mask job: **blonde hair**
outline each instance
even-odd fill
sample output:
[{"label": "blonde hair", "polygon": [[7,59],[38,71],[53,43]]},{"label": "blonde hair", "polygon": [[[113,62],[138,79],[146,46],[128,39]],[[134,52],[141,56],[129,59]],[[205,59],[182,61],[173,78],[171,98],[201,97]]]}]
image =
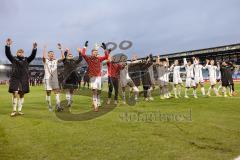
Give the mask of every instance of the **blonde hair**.
[{"label": "blonde hair", "polygon": [[24,50],[23,49],[19,49],[18,48],[17,53],[22,52],[23,54]]}]

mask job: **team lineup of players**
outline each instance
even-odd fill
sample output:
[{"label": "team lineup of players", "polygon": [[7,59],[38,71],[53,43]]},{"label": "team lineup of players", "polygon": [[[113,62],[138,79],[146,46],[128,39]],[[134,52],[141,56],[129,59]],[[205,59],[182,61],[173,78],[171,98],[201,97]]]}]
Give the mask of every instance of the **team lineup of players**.
[{"label": "team lineup of players", "polygon": [[[182,65],[176,59],[172,65],[170,65],[168,59],[162,60],[159,55],[155,61],[152,55],[147,56],[147,58],[143,60],[138,60],[135,56],[130,62],[124,56],[117,60],[115,56],[110,56],[111,49],[107,49],[105,43],[102,43],[101,47],[104,51],[104,56],[99,56],[98,49],[100,48],[96,45],[91,51],[90,55],[86,55],[88,44],[87,40],[83,48],[78,48],[77,50],[79,54],[78,57],[73,57],[71,50],[67,48],[63,51],[61,44],[58,44],[58,48],[61,53],[61,59],[56,59],[54,51],[47,51],[47,46],[44,46],[43,51],[43,61],[45,73],[43,81],[46,92],[46,101],[50,111],[54,111],[51,102],[51,92],[55,93],[56,105],[56,110],[61,111],[63,109],[60,104],[60,92],[59,81],[62,82],[62,87],[66,92],[67,107],[71,107],[74,90],[78,88],[78,84],[79,82],[76,69],[83,59],[87,62],[88,66],[87,74],[90,79],[90,86],[92,90],[92,102],[93,110],[97,112],[101,103],[100,96],[101,98],[102,83],[101,70],[102,64],[105,60],[108,68],[108,97],[107,104],[111,104],[111,98],[113,90],[115,91],[114,104],[118,104],[118,97],[119,83],[122,91],[122,100],[124,105],[126,102],[126,88],[129,87],[134,96],[134,97],[137,102],[139,95],[139,88],[141,84],[143,87],[143,94],[145,102],[154,100],[152,96],[153,89],[157,86],[159,87],[159,94],[161,99],[167,99],[171,97],[171,91],[169,86],[172,86],[174,93],[173,97],[177,98],[181,97],[181,90],[184,85],[180,73],[181,68],[185,68],[186,72],[185,87],[185,98],[189,98],[189,92],[190,88],[193,88],[193,97],[197,99],[197,89],[200,85],[202,95],[205,96],[204,80],[202,70],[206,68],[209,72],[209,78],[210,86],[207,92],[207,96],[209,97],[212,89],[217,96],[219,96],[219,88],[222,88],[223,97],[227,97],[227,88],[229,88],[229,94],[231,97],[234,92],[234,85],[232,77],[232,69],[233,65],[229,62],[216,62],[213,60],[206,60],[206,64],[202,65],[199,59],[194,57],[188,61],[184,57]],[[37,43],[34,43],[32,52],[29,57],[24,57],[24,50],[22,49],[17,50],[16,57],[11,54],[10,46],[12,45],[12,40],[7,38],[5,49],[5,53],[7,57],[12,64],[12,71],[9,83],[9,92],[12,93],[12,104],[13,110],[10,116],[23,115],[22,109],[24,101],[24,94],[29,93],[29,78],[28,71],[29,63],[36,57],[37,51]],[[59,80],[58,75],[58,64],[62,63],[64,69],[62,79]],[[170,73],[173,73],[173,79],[171,84],[169,78]],[[157,79],[154,75],[155,69],[157,72]],[[218,90],[216,86],[219,81],[220,84]],[[217,71],[221,72],[220,76],[217,76]]]}]

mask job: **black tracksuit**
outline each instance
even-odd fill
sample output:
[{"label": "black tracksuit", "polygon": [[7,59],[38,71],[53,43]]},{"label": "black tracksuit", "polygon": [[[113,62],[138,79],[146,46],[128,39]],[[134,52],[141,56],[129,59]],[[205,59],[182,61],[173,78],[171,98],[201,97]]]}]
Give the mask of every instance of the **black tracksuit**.
[{"label": "black tracksuit", "polygon": [[222,86],[226,87],[228,86],[232,86],[233,84],[232,71],[232,67],[234,67],[230,64],[226,65],[228,66],[223,66],[223,65],[220,67],[221,75]]},{"label": "black tracksuit", "polygon": [[78,83],[79,79],[77,70],[76,70],[78,65],[79,65],[82,60],[82,56],[80,54],[78,58],[79,59],[68,59],[64,58],[63,61],[64,66],[63,75],[64,79],[63,80],[63,89],[78,89]]},{"label": "black tracksuit", "polygon": [[152,85],[150,76],[148,68],[153,64],[150,62],[142,62],[140,63],[141,75],[141,79],[143,87],[144,97],[147,98],[148,96],[148,88],[149,90],[151,85]]},{"label": "black tracksuit", "polygon": [[114,97],[114,100],[118,100],[118,92],[119,84],[118,86],[119,82],[119,78],[115,77],[112,77],[108,76],[108,83],[109,89],[108,94],[108,98],[111,98],[112,92],[114,87],[115,94]]},{"label": "black tracksuit", "polygon": [[141,85],[141,67],[139,63],[131,63],[128,65],[128,69],[129,75],[133,82],[136,87],[137,85],[137,87]]}]

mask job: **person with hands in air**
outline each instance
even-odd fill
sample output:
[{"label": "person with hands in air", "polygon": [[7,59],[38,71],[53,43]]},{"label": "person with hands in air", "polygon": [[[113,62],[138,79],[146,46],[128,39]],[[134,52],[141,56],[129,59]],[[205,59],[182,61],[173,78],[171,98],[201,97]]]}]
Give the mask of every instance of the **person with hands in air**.
[{"label": "person with hands in air", "polygon": [[[55,95],[56,103],[56,109],[57,111],[61,111],[60,100],[60,90],[58,78],[58,65],[61,61],[61,59],[57,60],[53,51],[45,51],[47,50],[47,46],[45,45],[43,49],[43,57],[44,73],[45,71],[43,82],[44,82],[44,86],[46,93],[46,101],[48,105],[49,109],[50,112],[54,111],[53,110],[51,102],[51,92],[53,91]],[[59,45],[58,43],[58,47],[61,47],[60,43]]]},{"label": "person with hands in air", "polygon": [[215,62],[214,60],[210,60],[206,59],[206,64],[205,68],[208,69],[209,74],[209,78],[210,86],[207,93],[207,96],[211,96],[211,90],[213,90],[215,92],[216,96],[220,96],[219,95],[217,88],[215,87],[217,83],[217,71],[220,71],[220,65],[218,62],[216,67],[215,64],[214,66]]},{"label": "person with hands in air", "polygon": [[[115,61],[115,57],[113,56],[114,57],[109,57],[107,61],[108,73],[108,88],[109,86],[108,95],[108,99],[107,104],[110,104],[111,100],[112,92],[114,87],[115,94],[114,99],[114,104],[117,105],[118,103],[118,96],[119,82],[120,70],[123,69],[123,65],[118,62]],[[111,51],[112,50],[109,50],[109,54]]]},{"label": "person with hands in air", "polygon": [[82,60],[81,49],[79,48],[77,49],[78,55],[78,57],[73,57],[73,55],[70,49],[68,48],[64,51],[59,47],[60,52],[61,50],[63,66],[64,68],[62,73],[63,81],[62,79],[63,88],[66,92],[67,107],[71,107],[71,106],[73,102],[73,96],[74,90],[78,89],[78,83],[79,81],[78,72],[77,70]]},{"label": "person with hands in air", "polygon": [[87,74],[89,75],[90,79],[90,85],[92,89],[93,94],[92,98],[92,102],[94,110],[95,111],[97,112],[99,107],[100,106],[101,106],[100,96],[101,92],[101,69],[102,63],[103,61],[108,59],[109,55],[109,51],[106,46],[105,43],[102,43],[101,48],[103,48],[105,55],[103,56],[99,56],[98,51],[98,47],[94,47],[91,52],[91,55],[86,55],[86,50],[88,46],[88,41],[86,41],[85,44],[84,48],[82,50],[82,57],[84,58],[88,65],[88,69]]},{"label": "person with hands in air", "polygon": [[[11,115],[9,116],[23,115],[22,109],[24,101],[24,95],[30,91],[29,88],[29,73],[28,75],[29,69],[29,64],[33,61],[36,56],[37,52],[37,43],[35,42],[33,43],[33,47],[31,55],[29,57],[25,57],[24,54],[24,50],[22,49],[17,50],[16,56],[13,56],[11,52],[10,46],[11,46],[13,41],[10,38],[6,40],[5,52],[6,56],[8,59],[12,64],[12,70],[9,82],[9,93],[12,93],[12,105],[13,109]],[[18,105],[18,109],[17,111],[17,107]]]},{"label": "person with hands in air", "polygon": [[161,61],[160,56],[158,56],[156,60],[156,66],[158,78],[157,83],[158,81],[159,89],[160,99],[166,99],[170,98],[169,95],[169,85],[168,87],[169,83],[169,61],[167,57],[166,59]]}]

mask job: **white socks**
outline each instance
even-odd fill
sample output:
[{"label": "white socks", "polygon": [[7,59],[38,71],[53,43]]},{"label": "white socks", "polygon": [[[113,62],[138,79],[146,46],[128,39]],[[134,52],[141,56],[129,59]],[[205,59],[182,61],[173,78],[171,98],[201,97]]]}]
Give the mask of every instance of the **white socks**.
[{"label": "white socks", "polygon": [[51,106],[51,96],[46,95],[46,100],[49,106]]},{"label": "white socks", "polygon": [[218,90],[217,88],[218,92],[222,87],[222,85],[219,85]]},{"label": "white socks", "polygon": [[193,94],[195,98],[197,96],[195,87],[193,90]]},{"label": "white socks", "polygon": [[92,98],[94,107],[97,107],[97,95],[93,94]]},{"label": "white socks", "polygon": [[226,87],[222,87],[222,91],[225,97],[227,96],[226,89]]},{"label": "white socks", "polygon": [[201,87],[201,91],[203,96],[205,96],[205,91],[204,87]]},{"label": "white socks", "polygon": [[12,97],[12,103],[13,111],[16,111],[17,107],[17,98]]},{"label": "white socks", "polygon": [[183,87],[179,86],[178,87],[178,94],[180,98],[181,96],[181,88]]},{"label": "white socks", "polygon": [[19,98],[19,99],[12,97],[12,101],[13,111],[16,112],[17,110],[17,104],[18,106],[18,111],[21,112],[23,106],[24,100],[24,98]]},{"label": "white socks", "polygon": [[217,97],[219,95],[218,90],[216,87],[213,88],[210,86],[208,90],[207,96],[208,94],[210,97],[211,91],[212,88],[213,90]]},{"label": "white socks", "polygon": [[135,85],[133,88],[134,92],[137,92],[138,94],[139,90]]},{"label": "white socks", "polygon": [[97,94],[97,105],[100,106],[101,105],[100,94]]},{"label": "white socks", "polygon": [[[55,95],[56,105],[59,106],[60,106],[60,94],[58,93],[56,94]],[[51,108],[52,107],[51,100],[51,96],[46,95],[46,102],[47,102],[49,107]],[[66,96],[67,98],[67,95]]]},{"label": "white socks", "polygon": [[18,111],[21,112],[23,106],[24,100],[24,98],[19,98],[18,103]]},{"label": "white socks", "polygon": [[135,100],[139,99],[138,98],[139,89],[135,86],[134,85],[133,90],[135,93]]},{"label": "white socks", "polygon": [[177,97],[177,88],[175,87],[173,88],[175,97]]},{"label": "white socks", "polygon": [[216,95],[219,96],[218,90],[217,90],[215,86],[213,89]]},{"label": "white socks", "polygon": [[55,96],[56,100],[56,104],[59,105],[60,105],[60,96],[58,92]]},{"label": "white socks", "polygon": [[70,101],[70,93],[68,92],[66,92],[66,100],[69,101]]},{"label": "white socks", "polygon": [[70,92],[66,92],[66,100],[69,102],[73,101],[72,100],[72,94]]}]

